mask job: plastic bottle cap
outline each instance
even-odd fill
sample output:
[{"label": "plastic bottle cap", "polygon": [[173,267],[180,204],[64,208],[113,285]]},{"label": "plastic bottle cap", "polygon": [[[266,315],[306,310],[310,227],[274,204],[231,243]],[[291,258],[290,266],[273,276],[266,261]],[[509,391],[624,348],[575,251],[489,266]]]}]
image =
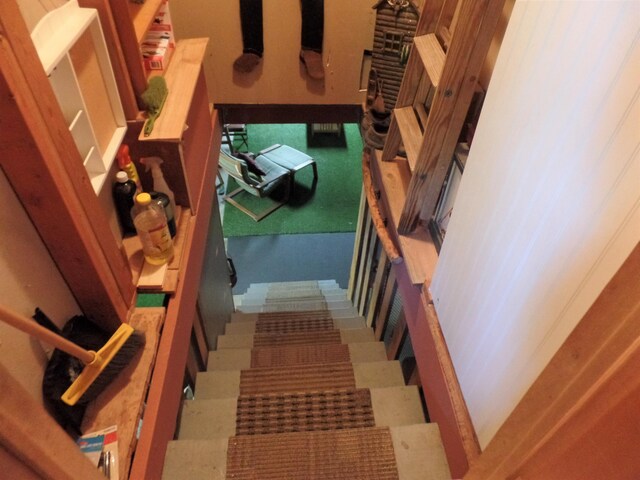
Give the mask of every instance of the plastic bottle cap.
[{"label": "plastic bottle cap", "polygon": [[136,202],[140,205],[147,205],[151,203],[151,196],[147,193],[141,193],[136,196]]},{"label": "plastic bottle cap", "polygon": [[129,178],[127,173],[123,171],[119,171],[118,173],[117,171],[116,178],[117,182],[122,183],[128,182]]}]

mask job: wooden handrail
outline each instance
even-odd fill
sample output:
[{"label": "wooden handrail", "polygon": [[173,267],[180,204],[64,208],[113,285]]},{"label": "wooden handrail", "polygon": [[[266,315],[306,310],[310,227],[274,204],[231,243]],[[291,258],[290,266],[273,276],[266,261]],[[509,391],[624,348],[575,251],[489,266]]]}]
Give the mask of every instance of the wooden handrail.
[{"label": "wooden handrail", "polygon": [[371,152],[366,148],[363,153],[362,163],[363,179],[363,185],[373,223],[382,246],[386,253],[390,261],[394,264],[399,264],[404,261],[398,249],[395,245],[387,229],[379,207],[376,194],[374,190],[369,160]]}]

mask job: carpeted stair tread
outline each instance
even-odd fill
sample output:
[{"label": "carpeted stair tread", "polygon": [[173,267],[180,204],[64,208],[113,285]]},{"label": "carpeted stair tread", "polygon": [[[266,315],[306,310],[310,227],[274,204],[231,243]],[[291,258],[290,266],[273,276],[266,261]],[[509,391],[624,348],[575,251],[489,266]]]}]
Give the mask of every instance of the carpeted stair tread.
[{"label": "carpeted stair tread", "polygon": [[267,304],[271,305],[278,304],[283,304],[291,302],[304,302],[323,301],[327,303],[347,301],[348,300],[345,292],[334,292],[336,293],[317,294],[305,293],[305,294],[281,296],[243,295],[240,301],[240,305],[254,305]]},{"label": "carpeted stair tread", "polygon": [[414,386],[401,387],[345,389],[334,389],[319,391],[274,393],[242,395],[236,398],[210,399],[198,399],[186,401],[183,408],[178,439],[199,439],[229,437],[236,435],[282,433],[286,432],[354,428],[375,426],[388,427],[424,423],[424,416],[418,388]]},{"label": "carpeted stair tread", "polygon": [[335,364],[318,364],[250,369],[241,371],[240,382],[240,394],[250,394],[303,391],[342,388],[355,388],[355,379],[353,367],[348,363],[337,363]]},{"label": "carpeted stair tread", "polygon": [[363,429],[317,432],[301,432],[281,434],[235,437],[229,440],[227,462],[227,477],[236,480],[252,479],[277,480],[298,478],[308,480],[324,480],[330,478],[357,480],[399,480],[390,431],[386,428],[367,428]]},{"label": "carpeted stair tread", "polygon": [[303,288],[291,289],[269,290],[249,290],[241,297],[247,299],[253,299],[274,300],[301,298],[319,298],[331,296],[345,296],[347,291],[336,286],[337,287],[317,288]]},{"label": "carpeted stair tread", "polygon": [[258,321],[230,322],[225,325],[225,334],[245,334],[249,333],[266,334],[281,333],[283,334],[308,331],[318,331],[336,329],[366,328],[366,323],[362,317],[357,317],[333,319],[329,317],[301,318],[292,318],[263,321]]},{"label": "carpeted stair tread", "polygon": [[360,343],[338,344],[294,345],[271,347],[261,347],[242,349],[235,349],[229,348],[209,352],[207,371],[226,370],[239,370],[254,367],[271,367],[302,364],[351,362],[353,363],[383,361],[387,359],[385,347],[381,342],[358,342]]},{"label": "carpeted stair tread", "polygon": [[316,300],[310,301],[298,301],[292,300],[292,301],[273,304],[243,305],[237,306],[237,311],[248,313],[259,312],[303,311],[314,310],[340,310],[349,309],[355,314],[357,314],[355,309],[349,300],[333,301]]},{"label": "carpeted stair tread", "polygon": [[[376,388],[399,387],[404,386],[404,380],[399,361],[371,361],[362,363],[342,364],[318,364],[251,369],[229,370],[217,370],[198,373],[196,377],[195,394],[197,399],[211,399],[236,397],[241,394],[254,393],[318,390],[324,388],[332,389],[339,388]],[[293,369],[298,369],[297,374],[301,383],[296,384],[291,375]],[[336,375],[332,378],[327,368],[337,369],[340,376]],[[244,377],[245,384],[242,389],[241,385]]]},{"label": "carpeted stair tread", "polygon": [[284,346],[275,348],[269,347],[254,348],[251,353],[251,368],[262,368],[295,365],[331,363],[349,363],[351,360],[348,344],[322,344],[320,345],[290,346]]},{"label": "carpeted stair tread", "polygon": [[235,435],[261,435],[278,433],[372,427],[375,423],[370,391],[366,389],[339,389],[314,392],[253,395],[242,395],[237,399],[236,428]]},{"label": "carpeted stair tread", "polygon": [[237,311],[231,314],[231,322],[248,321],[256,321],[260,318],[265,321],[271,318],[285,318],[298,317],[300,318],[314,316],[325,316],[336,319],[341,318],[358,316],[357,312],[354,313],[354,308],[351,306],[347,308],[328,310],[324,309],[320,310],[287,311],[267,312],[243,312]]},{"label": "carpeted stair tread", "polygon": [[325,280],[310,280],[294,281],[276,282],[256,283],[252,283],[249,287],[249,289],[285,289],[304,288],[315,287],[336,286],[338,285],[336,281],[331,279]]},{"label": "carpeted stair tread", "polygon": [[[451,477],[437,424],[421,424],[389,428],[398,474],[397,478],[404,480],[451,480]],[[169,442],[166,454],[162,480],[183,480],[206,479],[224,480],[228,478],[243,478],[227,476],[232,473],[227,467],[228,451],[241,445],[230,445],[230,441],[235,443],[237,436],[230,440],[221,438],[206,440],[179,440]],[[289,450],[289,456],[296,457],[301,450],[311,454],[310,447],[316,446],[305,440],[306,434],[299,434]],[[359,466],[355,463],[348,474],[343,475],[330,473],[321,478],[349,479],[358,478]],[[267,444],[281,434],[253,436]],[[297,475],[275,477],[281,479],[291,478],[300,479],[307,479],[304,472]],[[302,465],[302,469],[309,468],[316,464],[313,459],[307,459]],[[366,442],[362,447],[374,454],[378,451]],[[322,462],[328,465],[332,465],[333,457]],[[287,445],[291,445],[292,434],[288,434]],[[343,430],[346,435],[354,430]],[[252,463],[246,463],[245,467],[250,467]],[[260,480],[265,477],[255,476]]]},{"label": "carpeted stair tread", "polygon": [[375,341],[374,335],[371,328],[360,328],[356,329],[337,329],[312,332],[298,332],[283,334],[238,334],[222,335],[217,338],[218,349],[237,348],[247,348],[286,345],[299,345],[349,343]]}]

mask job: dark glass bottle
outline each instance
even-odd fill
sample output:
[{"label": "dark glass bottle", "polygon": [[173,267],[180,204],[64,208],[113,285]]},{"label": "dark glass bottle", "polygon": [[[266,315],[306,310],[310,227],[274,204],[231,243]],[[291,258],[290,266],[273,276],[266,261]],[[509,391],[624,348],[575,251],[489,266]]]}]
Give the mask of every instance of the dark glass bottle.
[{"label": "dark glass bottle", "polygon": [[134,181],[130,180],[126,172],[121,171],[116,174],[116,182],[113,186],[113,196],[115,205],[119,220],[123,230],[124,234],[135,234],[136,230],[131,215],[131,210],[134,205],[134,198],[136,194],[136,185]]},{"label": "dark glass bottle", "polygon": [[169,196],[164,193],[152,191],[150,193],[151,199],[164,208],[165,214],[167,218],[167,222],[171,237],[174,238],[177,232],[175,220],[175,215],[173,210],[171,204]]}]

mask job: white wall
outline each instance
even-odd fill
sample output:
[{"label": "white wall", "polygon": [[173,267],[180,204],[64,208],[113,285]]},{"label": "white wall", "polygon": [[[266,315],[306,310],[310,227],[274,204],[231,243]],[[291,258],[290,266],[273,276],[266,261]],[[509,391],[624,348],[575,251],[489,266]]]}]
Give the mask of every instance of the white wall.
[{"label": "white wall", "polygon": [[[31,222],[14,193],[3,172],[0,169],[0,261],[0,303],[27,317],[32,315],[37,305],[60,326],[72,316],[78,314],[80,310]],[[46,361],[45,351],[39,342],[5,324],[0,321],[0,361],[21,384],[36,398],[41,398],[41,383]]]},{"label": "white wall", "polygon": [[612,2],[518,1],[515,5],[495,69],[431,289],[442,327],[480,443],[484,447],[640,239],[640,2]]},{"label": "white wall", "polygon": [[364,49],[372,49],[375,21],[374,0],[325,0],[325,21],[323,55],[325,66],[325,82],[309,80],[299,62],[301,18],[300,11],[300,0],[263,0],[264,56],[261,67],[249,74],[237,74],[232,68],[233,61],[242,53],[242,41],[239,10],[239,0],[225,1],[213,0],[170,0],[171,15],[178,38],[205,36],[210,38],[204,66],[211,100],[215,103],[262,104],[361,104],[364,100],[364,94],[359,92],[361,63]]}]

